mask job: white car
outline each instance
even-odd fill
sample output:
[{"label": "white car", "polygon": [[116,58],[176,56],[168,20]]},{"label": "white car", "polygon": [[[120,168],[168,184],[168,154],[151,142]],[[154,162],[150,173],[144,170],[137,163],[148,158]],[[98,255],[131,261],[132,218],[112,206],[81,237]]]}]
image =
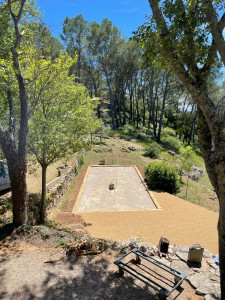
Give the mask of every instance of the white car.
[{"label": "white car", "polygon": [[1,191],[11,188],[11,185],[8,172],[8,167],[6,162],[0,161],[0,191]]}]

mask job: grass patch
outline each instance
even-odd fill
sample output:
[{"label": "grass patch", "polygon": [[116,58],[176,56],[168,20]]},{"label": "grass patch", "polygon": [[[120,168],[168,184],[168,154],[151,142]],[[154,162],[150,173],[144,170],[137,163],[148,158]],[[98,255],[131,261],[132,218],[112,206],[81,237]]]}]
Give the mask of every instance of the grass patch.
[{"label": "grass patch", "polygon": [[205,188],[200,186],[200,184],[193,181],[189,179],[188,186],[189,184],[187,195],[186,197],[187,182],[187,178],[183,176],[183,182],[180,186],[180,190],[176,194],[176,196],[188,201],[194,204],[199,205],[213,211],[219,212],[219,204],[217,199],[216,198],[214,193],[206,190]]}]

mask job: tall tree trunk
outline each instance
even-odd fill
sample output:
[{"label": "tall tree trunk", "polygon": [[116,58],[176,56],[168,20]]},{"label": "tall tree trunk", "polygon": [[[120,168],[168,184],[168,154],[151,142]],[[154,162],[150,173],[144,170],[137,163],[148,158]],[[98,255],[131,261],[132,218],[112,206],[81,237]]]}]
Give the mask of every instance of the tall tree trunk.
[{"label": "tall tree trunk", "polygon": [[170,74],[170,70],[166,75],[166,81],[163,97],[162,107],[160,116],[158,132],[157,139],[158,143],[159,142],[161,137],[161,131],[163,118],[165,109],[165,105],[167,96],[169,89],[169,79],[168,81]]},{"label": "tall tree trunk", "polygon": [[146,117],[146,111],[145,104],[145,100],[144,95],[145,97],[144,93],[144,89],[142,92],[143,100],[143,127],[145,127]]},{"label": "tall tree trunk", "polygon": [[131,89],[130,94],[130,98],[129,96],[130,100],[130,112],[129,123],[131,123],[133,118],[133,102],[132,104],[133,98],[133,93]]},{"label": "tall tree trunk", "polygon": [[190,145],[191,141],[192,135],[194,136],[194,129],[197,117],[197,111],[196,111],[193,119],[190,132],[188,141],[188,145]]},{"label": "tall tree trunk", "polygon": [[123,91],[123,96],[122,94],[123,100],[123,126],[126,125],[126,104],[125,91]]},{"label": "tall tree trunk", "polygon": [[28,98],[25,80],[21,70],[18,51],[22,40],[22,35],[20,31],[19,23],[22,17],[26,0],[21,0],[16,15],[13,9],[12,4],[10,0],[8,0],[8,8],[13,21],[15,33],[15,43],[11,49],[13,66],[19,89],[20,113],[20,120],[18,136],[18,142],[16,143],[14,123],[13,116],[14,112],[12,95],[7,92],[10,113],[9,124],[9,130],[4,130],[0,123],[0,143],[8,164],[10,180],[11,182],[13,209],[13,221],[16,226],[23,224],[27,222],[27,195],[26,176],[27,168],[26,155],[28,127]]},{"label": "tall tree trunk", "polygon": [[27,202],[28,198],[26,180],[26,165],[27,167],[26,157],[22,157],[15,154],[13,155],[6,154],[6,156],[8,164],[9,173],[11,184],[12,197],[13,207],[13,222],[15,226],[18,226],[27,222]]},{"label": "tall tree trunk", "polygon": [[40,219],[40,223],[43,224],[44,224],[45,220],[46,212],[46,178],[47,170],[47,166],[44,162],[42,165],[42,186],[41,203]]}]

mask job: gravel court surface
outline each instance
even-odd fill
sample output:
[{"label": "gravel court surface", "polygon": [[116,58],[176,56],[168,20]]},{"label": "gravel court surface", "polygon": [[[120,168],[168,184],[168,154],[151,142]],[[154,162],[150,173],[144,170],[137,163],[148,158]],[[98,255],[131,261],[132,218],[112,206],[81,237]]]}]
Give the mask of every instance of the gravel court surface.
[{"label": "gravel court surface", "polygon": [[217,229],[218,213],[213,212],[167,193],[162,192],[160,193],[154,192],[153,194],[162,209],[160,210],[143,211],[109,212],[78,213],[83,217],[84,220],[92,225],[87,227],[88,232],[94,237],[105,238],[109,238],[116,240],[126,241],[133,237],[139,237],[141,241],[152,243],[153,245],[157,245],[161,236],[169,239],[171,245],[185,245],[189,246],[200,243],[204,248],[209,250],[213,254],[218,254],[218,236]]},{"label": "gravel court surface", "polygon": [[[146,210],[157,209],[146,188],[134,167],[114,166],[105,166],[101,167],[93,166],[89,168],[89,172],[83,185],[83,189],[73,212],[77,212],[108,211],[127,211]],[[109,185],[111,182],[115,184],[115,189],[111,190],[109,189]]]}]

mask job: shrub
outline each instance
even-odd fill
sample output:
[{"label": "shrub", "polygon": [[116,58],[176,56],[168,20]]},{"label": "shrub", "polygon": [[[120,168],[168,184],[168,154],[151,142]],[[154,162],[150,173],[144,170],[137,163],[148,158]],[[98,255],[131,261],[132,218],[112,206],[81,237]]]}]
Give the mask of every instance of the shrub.
[{"label": "shrub", "polygon": [[80,167],[83,163],[84,165],[84,157],[82,153],[81,153],[77,156],[77,160]]},{"label": "shrub", "polygon": [[167,192],[172,193],[176,192],[179,188],[179,183],[177,174],[174,168],[170,166],[166,163],[157,162],[153,162],[148,164],[145,170],[145,175],[148,185],[151,189],[159,189]]},{"label": "shrub", "polygon": [[166,149],[171,150],[176,152],[180,151],[179,150],[182,146],[181,141],[180,143],[180,139],[179,141],[178,138],[171,136],[167,136],[169,137],[164,137],[161,139],[161,143]]},{"label": "shrub", "polygon": [[152,158],[157,158],[160,154],[162,150],[161,146],[158,143],[154,142],[152,143],[151,143],[149,147],[145,148],[144,156],[146,156]]},{"label": "shrub", "polygon": [[161,135],[161,137],[166,137],[171,136],[176,137],[176,131],[174,129],[167,127],[163,129]]}]

